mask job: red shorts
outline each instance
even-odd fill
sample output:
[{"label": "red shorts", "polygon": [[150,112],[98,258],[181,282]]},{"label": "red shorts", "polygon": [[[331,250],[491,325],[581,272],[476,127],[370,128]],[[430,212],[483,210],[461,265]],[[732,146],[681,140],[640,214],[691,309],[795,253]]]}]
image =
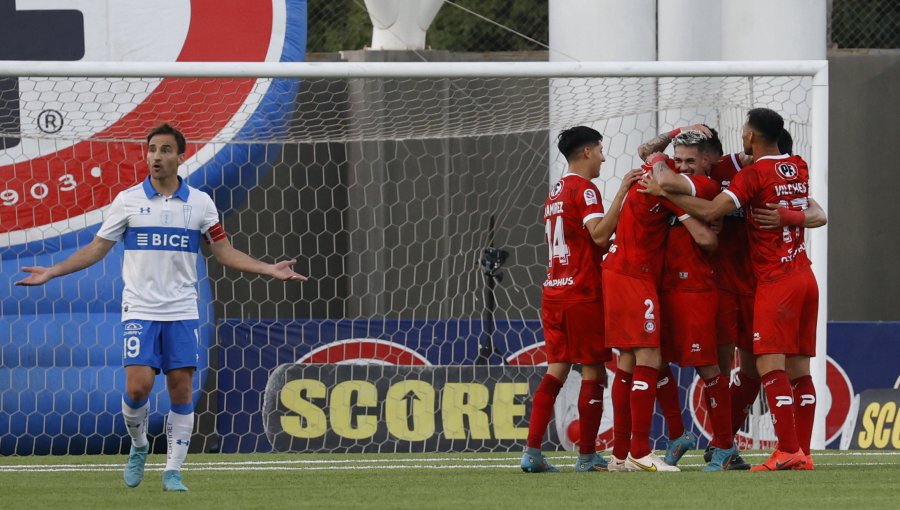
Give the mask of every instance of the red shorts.
[{"label": "red shorts", "polygon": [[603,301],[571,303],[546,302],[542,303],[542,320],[548,363],[574,363],[592,365],[602,364],[612,359],[612,351],[605,346],[604,337]]},{"label": "red shorts", "polygon": [[816,351],[816,328],[818,309],[818,287],[811,268],[806,267],[774,282],[758,282],[754,312],[754,326],[753,349],[754,354],[777,354],[814,356]]},{"label": "red shorts", "polygon": [[657,287],[654,281],[633,277],[604,269],[602,281],[605,308],[606,346],[631,350],[636,347],[660,347],[659,316],[660,311]]},{"label": "red shorts", "polygon": [[660,298],[663,312],[662,318],[661,344],[663,361],[676,363],[682,366],[709,366],[718,364],[716,337],[717,290],[693,292],[671,290],[662,292]]},{"label": "red shorts", "polygon": [[753,319],[754,297],[726,291],[719,289],[719,303],[717,317],[717,345],[735,344],[741,349],[749,352],[753,352]]}]

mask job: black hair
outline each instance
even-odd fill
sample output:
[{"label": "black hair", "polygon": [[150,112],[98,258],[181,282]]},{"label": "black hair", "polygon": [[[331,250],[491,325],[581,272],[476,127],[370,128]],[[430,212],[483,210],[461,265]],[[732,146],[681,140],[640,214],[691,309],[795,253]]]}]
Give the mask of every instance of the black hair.
[{"label": "black hair", "polygon": [[750,128],[761,136],[763,140],[769,143],[776,143],[784,128],[784,121],[780,114],[768,108],[754,108],[749,111],[747,115],[747,123]]},{"label": "black hair", "polygon": [[790,133],[786,129],[782,129],[781,135],[778,137],[777,143],[779,151],[783,154],[793,154],[793,139]]},{"label": "black hair", "polygon": [[583,148],[588,145],[594,145],[602,142],[603,138],[602,134],[592,128],[585,126],[575,126],[560,132],[558,136],[558,141],[557,146],[561,154],[568,160],[568,158]]},{"label": "black hair", "polygon": [[186,140],[183,134],[177,129],[167,123],[162,123],[151,130],[147,137],[147,143],[149,143],[152,138],[157,135],[167,135],[165,134],[173,135],[176,141],[178,154],[183,154],[186,150]]},{"label": "black hair", "polygon": [[700,149],[704,152],[712,152],[719,156],[723,156],[724,152],[721,140],[717,131],[714,129],[704,124],[704,126],[708,128],[713,136],[701,143]]}]

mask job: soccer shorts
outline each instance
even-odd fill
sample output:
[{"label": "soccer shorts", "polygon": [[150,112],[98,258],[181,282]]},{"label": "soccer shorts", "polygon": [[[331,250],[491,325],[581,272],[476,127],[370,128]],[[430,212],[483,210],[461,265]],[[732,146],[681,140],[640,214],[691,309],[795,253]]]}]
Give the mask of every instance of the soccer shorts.
[{"label": "soccer shorts", "polygon": [[717,345],[734,344],[738,347],[749,352],[753,352],[753,318],[754,300],[753,296],[738,294],[720,289],[717,317]]},{"label": "soccer shorts", "polygon": [[542,304],[542,319],[548,363],[574,363],[590,365],[602,364],[612,359],[611,350],[605,347],[603,325],[603,301],[571,303],[544,302]]},{"label": "soccer shorts", "polygon": [[717,290],[690,292],[673,290],[663,292],[660,297],[662,308],[661,350],[664,361],[676,363],[684,367],[717,365],[718,359],[716,337]]},{"label": "soccer shorts", "polygon": [[120,326],[123,342],[123,366],[150,366],[157,372],[167,373],[173,369],[198,366],[199,356],[198,320],[163,321],[141,320],[125,320]]},{"label": "soccer shorts", "polygon": [[773,282],[759,282],[757,289],[754,312],[753,352],[758,355],[763,354],[778,354],[814,356],[816,351],[816,328],[818,309],[818,287],[811,268],[807,266]]},{"label": "soccer shorts", "polygon": [[607,346],[631,350],[636,347],[660,347],[659,316],[659,301],[655,281],[633,277],[604,269],[602,281],[605,308],[606,342]]}]

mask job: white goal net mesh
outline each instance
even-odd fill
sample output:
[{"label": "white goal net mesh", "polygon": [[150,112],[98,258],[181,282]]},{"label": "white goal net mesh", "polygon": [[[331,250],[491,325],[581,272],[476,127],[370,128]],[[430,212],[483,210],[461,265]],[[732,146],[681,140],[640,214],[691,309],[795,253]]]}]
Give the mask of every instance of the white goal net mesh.
[{"label": "white goal net mesh", "polygon": [[[145,135],[155,125],[166,120],[184,132],[189,142],[182,177],[214,198],[235,247],[267,261],[294,257],[309,282],[287,284],[224,269],[213,260],[200,263],[201,359],[195,384],[198,424],[195,448],[230,452],[271,450],[338,451],[517,450],[523,446],[535,377],[524,368],[544,361],[538,309],[547,256],[539,211],[549,187],[565,168],[551,141],[560,129],[584,123],[604,133],[607,157],[598,184],[608,206],[622,175],[639,164],[635,148],[658,132],[701,121],[719,130],[727,153],[740,150],[740,127],[747,108],[766,105],[784,114],[799,155],[810,156],[810,77],[735,76],[676,78],[549,78],[337,79],[0,77],[0,248],[3,282],[10,291],[0,297],[0,454],[121,452],[129,445],[119,413],[124,381],[119,336],[121,246],[95,267],[32,288],[14,287],[24,266],[51,266],[90,242],[113,196],[146,178]],[[701,435],[710,429],[691,400],[692,370],[681,373],[686,424]],[[549,442],[570,446],[566,430],[575,401],[563,391]],[[168,401],[160,378],[151,398],[151,433],[159,436]],[[278,372],[285,384],[265,394],[276,367],[297,362],[297,369]],[[609,432],[612,410],[608,400],[600,437]],[[663,433],[657,418],[653,435]]]}]

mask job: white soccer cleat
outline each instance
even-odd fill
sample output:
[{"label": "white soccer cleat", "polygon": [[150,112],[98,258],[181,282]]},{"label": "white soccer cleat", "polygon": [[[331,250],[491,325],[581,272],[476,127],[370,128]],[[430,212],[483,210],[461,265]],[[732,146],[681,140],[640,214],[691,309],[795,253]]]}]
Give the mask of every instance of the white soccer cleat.
[{"label": "white soccer cleat", "polygon": [[608,472],[631,472],[637,469],[629,465],[625,459],[620,459],[614,456],[615,455],[610,455],[610,459],[608,465]]},{"label": "white soccer cleat", "polygon": [[672,466],[667,464],[653,452],[639,459],[634,459],[629,452],[624,465],[634,471],[659,472],[678,472],[681,470],[676,466]]}]

